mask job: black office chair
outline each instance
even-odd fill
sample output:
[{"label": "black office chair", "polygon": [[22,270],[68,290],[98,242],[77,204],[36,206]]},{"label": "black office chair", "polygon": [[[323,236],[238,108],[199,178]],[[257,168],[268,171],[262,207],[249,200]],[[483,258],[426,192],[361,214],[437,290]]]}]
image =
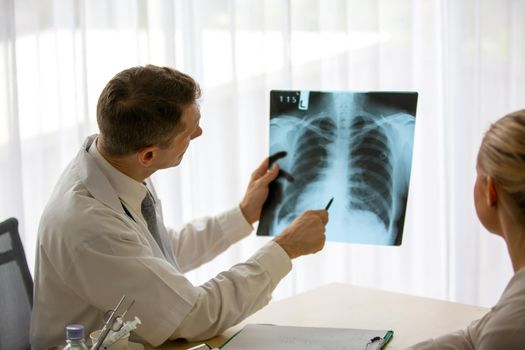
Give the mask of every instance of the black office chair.
[{"label": "black office chair", "polygon": [[31,311],[33,298],[33,282],[28,267],[23,247],[18,232],[18,221],[14,218],[10,218],[0,224],[0,349],[4,350],[30,350],[29,332]]}]

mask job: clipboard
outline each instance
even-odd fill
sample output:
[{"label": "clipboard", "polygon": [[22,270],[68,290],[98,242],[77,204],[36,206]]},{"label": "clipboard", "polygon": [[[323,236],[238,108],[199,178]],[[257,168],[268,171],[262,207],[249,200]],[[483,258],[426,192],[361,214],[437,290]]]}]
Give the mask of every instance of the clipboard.
[{"label": "clipboard", "polygon": [[383,349],[390,341],[393,337],[393,330],[380,330],[337,328],[306,327],[283,326],[263,324],[249,324],[242,329],[227,340],[220,347],[220,349],[229,350],[243,350],[247,349],[254,350],[315,350],[322,349],[353,350],[376,350]]}]

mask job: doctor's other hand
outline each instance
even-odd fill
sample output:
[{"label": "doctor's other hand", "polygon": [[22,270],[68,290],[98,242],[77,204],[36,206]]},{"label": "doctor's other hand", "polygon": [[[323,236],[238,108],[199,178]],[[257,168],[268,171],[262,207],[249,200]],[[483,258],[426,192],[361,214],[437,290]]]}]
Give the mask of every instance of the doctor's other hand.
[{"label": "doctor's other hand", "polygon": [[240,204],[240,208],[244,216],[249,223],[252,224],[260,218],[263,205],[268,197],[269,191],[268,187],[271,182],[276,179],[279,173],[279,167],[276,162],[270,169],[269,166],[270,161],[267,157],[255,170],[252,174],[245,194]]},{"label": "doctor's other hand", "polygon": [[278,236],[273,240],[284,249],[291,259],[304,255],[316,253],[321,250],[324,246],[326,238],[325,233],[325,227],[328,222],[328,210],[311,210],[305,212],[298,217]]}]

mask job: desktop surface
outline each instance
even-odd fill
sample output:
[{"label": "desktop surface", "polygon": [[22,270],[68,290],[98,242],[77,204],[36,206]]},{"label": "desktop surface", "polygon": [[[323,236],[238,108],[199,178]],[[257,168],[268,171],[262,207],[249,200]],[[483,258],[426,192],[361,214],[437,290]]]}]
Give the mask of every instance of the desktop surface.
[{"label": "desktop surface", "polygon": [[[295,296],[271,303],[239,324],[227,330],[221,335],[207,341],[208,344],[217,347],[248,323],[260,323],[295,326],[347,328],[374,329],[390,329],[394,331],[394,337],[387,347],[388,350],[404,349],[420,341],[467,327],[471,321],[479,318],[489,310],[486,308],[456,303],[361,287],[344,284],[335,283],[323,286]],[[169,341],[158,347],[145,346],[145,350],[157,349],[168,350],[184,350],[201,343],[190,343],[179,341]]]}]

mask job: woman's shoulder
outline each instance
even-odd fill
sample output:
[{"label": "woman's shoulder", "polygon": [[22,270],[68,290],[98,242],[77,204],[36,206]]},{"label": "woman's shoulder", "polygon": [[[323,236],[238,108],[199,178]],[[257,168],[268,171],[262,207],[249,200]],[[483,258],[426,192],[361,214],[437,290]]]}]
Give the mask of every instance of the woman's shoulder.
[{"label": "woman's shoulder", "polygon": [[505,305],[510,303],[512,304],[521,302],[525,309],[525,303],[522,301],[525,301],[525,268],[522,268],[513,275],[506,287],[498,303]]},{"label": "woman's shoulder", "polygon": [[492,308],[488,315],[489,316],[485,327],[490,329],[490,328],[494,327],[502,329],[514,329],[518,327],[525,330],[525,268],[516,273],[509,282],[497,304]]},{"label": "woman's shoulder", "polygon": [[517,335],[522,334],[525,329],[525,270],[517,274],[515,274],[507,286],[499,301],[491,310],[477,325],[476,330],[477,336],[475,342],[476,344],[475,349],[499,349],[503,350],[510,349],[525,349],[525,338]]}]

